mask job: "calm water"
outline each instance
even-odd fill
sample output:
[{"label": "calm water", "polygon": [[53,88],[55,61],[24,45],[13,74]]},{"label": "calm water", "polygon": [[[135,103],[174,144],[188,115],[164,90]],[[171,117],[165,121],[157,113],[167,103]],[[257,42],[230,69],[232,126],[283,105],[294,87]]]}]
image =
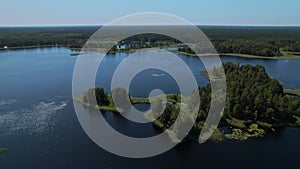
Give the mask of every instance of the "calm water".
[{"label": "calm water", "polygon": [[[299,168],[298,157],[300,150],[300,129],[287,128],[276,134],[269,135],[263,138],[256,139],[240,142],[226,141],[220,144],[208,143],[203,144],[193,143],[184,143],[161,155],[145,159],[131,159],[115,156],[103,150],[92,142],[83,131],[76,117],[71,99],[72,74],[76,58],[68,55],[73,52],[65,48],[44,48],[40,49],[32,49],[0,52],[0,146],[5,147],[9,150],[0,158],[0,168],[6,169],[11,168],[72,168],[76,169],[87,168],[179,168],[185,168],[195,166],[206,168],[252,168],[256,167],[281,168]],[[254,65],[259,64],[264,65],[269,75],[279,80],[285,84],[285,88],[300,88],[300,80],[297,75],[300,74],[300,60],[275,60],[247,59],[231,57],[223,57],[222,60]],[[130,86],[131,94],[137,96],[147,96],[152,89],[160,88],[167,93],[178,92],[178,87],[173,78],[158,70],[152,69],[139,73]],[[117,115],[108,112],[104,114],[108,122],[117,130],[132,136],[144,137],[159,133],[149,124],[139,125],[130,122]],[[97,76],[97,86],[104,87],[108,92],[110,84],[110,78],[114,70],[121,61],[130,54],[119,53],[113,56],[109,56],[105,58]],[[199,73],[205,68],[197,58],[179,55],[190,67],[197,79],[199,85],[206,85],[208,80]],[[148,109],[143,105],[138,105],[140,109]],[[158,73],[162,76],[154,76]]]}]

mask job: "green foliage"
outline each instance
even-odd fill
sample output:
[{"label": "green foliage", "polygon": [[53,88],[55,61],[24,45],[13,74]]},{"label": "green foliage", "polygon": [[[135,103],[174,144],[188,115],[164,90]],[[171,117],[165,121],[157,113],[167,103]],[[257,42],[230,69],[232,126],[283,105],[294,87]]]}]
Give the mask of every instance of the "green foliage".
[{"label": "green foliage", "polygon": [[103,88],[96,88],[95,90],[95,94],[97,102],[98,105],[101,106],[106,106],[110,104],[109,99],[108,101],[108,96],[105,92]]},{"label": "green foliage", "polygon": [[[290,96],[285,95],[281,84],[276,80],[269,77],[266,72],[264,67],[258,65],[254,66],[229,63],[223,63],[227,84],[227,98],[223,114],[223,118],[219,124],[219,129],[215,131],[211,137],[211,141],[218,142],[223,139],[223,133],[220,128],[228,128],[232,133],[225,134],[225,138],[231,139],[244,140],[250,137],[260,137],[264,135],[266,131],[273,130],[277,127],[292,126],[299,126],[300,122],[300,101],[298,97]],[[194,91],[191,98],[183,97],[179,95],[167,95],[168,102],[162,114],[153,124],[164,129],[170,128],[174,123],[178,117],[181,108],[182,112],[180,122],[175,125],[171,134],[174,138],[179,136],[177,131],[179,131],[182,125],[193,120],[192,113],[188,111],[187,107],[191,108],[195,108],[196,104],[195,102],[198,98],[195,92],[199,92],[200,97],[200,104],[198,114],[194,126],[189,134],[189,138],[197,138],[203,126],[208,114],[210,107],[211,97],[218,100],[218,96],[211,96],[211,86],[209,83],[206,87],[200,87]],[[110,96],[106,94],[102,88],[89,89],[83,96],[83,101],[91,105],[92,97],[96,96],[98,106],[106,107],[113,109],[114,105]],[[116,100],[114,101],[122,103],[117,107],[126,110],[130,107],[130,102],[134,103],[143,101],[149,103],[149,99],[139,98],[134,98],[128,99],[126,91],[122,88],[117,88],[112,91],[112,95]],[[154,112],[160,112],[163,106],[163,101],[158,99],[153,104]],[[221,68],[214,68],[211,73],[217,78],[221,75],[218,72]],[[177,104],[182,100],[190,99],[192,104]],[[216,93],[220,94],[223,93],[219,91]]]},{"label": "green foliage", "polygon": [[[264,67],[258,65],[256,66],[245,65],[241,66],[238,64],[228,63],[224,63],[223,67],[225,71],[227,84],[227,99],[221,122],[219,128],[225,127],[230,129],[232,133],[224,135],[226,138],[233,139],[244,140],[250,137],[259,137],[264,135],[266,130],[275,130],[272,128],[277,127],[295,125],[297,120],[295,117],[300,116],[300,102],[297,97],[287,96],[284,94],[282,86],[278,81],[269,77],[266,72]],[[211,87],[209,83],[206,87],[199,87],[200,103],[200,107],[196,121],[190,134],[197,136],[201,130],[208,114],[210,108],[211,94]],[[162,116],[157,120],[166,128],[171,126],[175,120],[179,111],[176,105],[168,105]],[[220,138],[221,132],[216,132],[212,137],[213,140]],[[216,68],[211,71],[219,71],[219,68]],[[194,99],[192,95],[192,104]],[[219,73],[212,73],[216,75]]]},{"label": "green foliage", "polygon": [[246,133],[240,129],[233,129],[231,134],[225,134],[225,137],[228,139],[241,140],[241,141],[249,139],[248,138],[248,137],[247,133]]},{"label": "green foliage", "polygon": [[4,46],[14,47],[27,46],[31,46],[54,45],[59,45],[74,48],[81,48],[92,34],[100,27],[41,27],[37,28],[27,27],[18,27],[12,28],[4,27],[0,29],[0,49]]},{"label": "green foliage", "polygon": [[[220,53],[232,53],[253,55],[270,57],[283,55],[283,51],[288,52],[300,52],[300,28],[294,27],[280,27],[218,27],[199,27],[209,38],[216,49]],[[35,46],[37,47],[45,45],[56,45],[81,49],[88,39],[99,27],[51,27],[29,28],[4,28],[0,28],[0,49],[4,46],[14,47],[27,46]],[[182,45],[181,42],[176,39],[163,35],[149,33],[145,34],[141,34],[129,37],[123,40],[116,45],[109,51],[110,53],[132,51],[135,49],[155,47],[166,47],[172,45]],[[178,49],[180,51],[188,53],[195,53],[189,48],[184,46]],[[126,47],[118,50],[117,45],[125,45]],[[172,29],[177,27],[167,27],[166,29],[172,31]]]},{"label": "green foliage", "polygon": [[228,124],[229,125],[233,127],[241,129],[245,129],[246,127],[245,121],[244,120],[240,120],[235,118],[226,118],[226,120]]},{"label": "green foliage", "polygon": [[108,101],[108,96],[105,92],[103,88],[97,88],[93,89],[90,89],[83,94],[83,102],[86,103],[87,103],[92,106],[97,104],[99,106],[108,106],[110,103],[109,99]]},{"label": "green foliage", "polygon": [[0,155],[2,154],[7,150],[5,148],[1,148],[0,146]]},{"label": "green foliage", "polygon": [[[300,52],[300,28],[274,28],[244,27],[201,27],[203,32],[208,36],[215,48],[219,53],[228,53],[243,54],[261,56],[271,57],[276,56],[282,56],[283,54],[281,50],[288,52]],[[195,53],[188,46],[184,46],[180,48],[177,51],[193,54]]]},{"label": "green foliage", "polygon": [[259,128],[257,124],[251,124],[247,130],[238,129],[234,128],[230,134],[225,134],[225,136],[227,139],[242,140],[240,141],[247,140],[248,138],[255,137],[261,137],[265,134],[265,130]]},{"label": "green foliage", "polygon": [[265,134],[265,130],[259,128],[257,124],[251,124],[249,128],[248,127],[248,131],[251,135],[251,137],[260,137],[264,135]]},{"label": "green foliage", "polygon": [[300,103],[297,98],[284,95],[282,86],[278,81],[269,77],[265,71],[264,67],[260,66],[253,66],[247,65],[241,66],[231,63],[225,63],[224,68],[226,76],[227,84],[227,100],[224,115],[228,117],[233,117],[237,119],[258,121],[270,123],[284,123],[293,121],[292,115],[300,113],[299,111]]},{"label": "green foliage", "polygon": [[224,138],[223,137],[223,133],[217,128],[213,133],[209,139],[209,141],[217,143],[222,142]]},{"label": "green foliage", "polygon": [[177,117],[179,112],[179,108],[175,105],[166,105],[165,109],[163,113],[158,119],[159,121],[163,123],[166,128],[169,128],[175,121]]}]

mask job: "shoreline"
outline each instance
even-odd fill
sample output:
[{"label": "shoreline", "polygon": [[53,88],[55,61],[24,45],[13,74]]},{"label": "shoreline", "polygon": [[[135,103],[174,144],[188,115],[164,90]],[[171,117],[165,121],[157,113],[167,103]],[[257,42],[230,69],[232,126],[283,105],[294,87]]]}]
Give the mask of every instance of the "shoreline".
[{"label": "shoreline", "polygon": [[[252,59],[260,59],[277,60],[289,60],[300,59],[300,56],[293,55],[279,56],[267,57],[269,56],[260,56],[244,54],[234,53],[217,53],[218,56],[223,57],[229,56],[232,57],[236,57]],[[181,54],[188,56],[194,56],[192,57],[199,56],[196,54],[192,54],[175,50],[166,50],[158,49],[159,52],[169,52]],[[205,57],[210,56],[217,55],[215,54],[201,54],[201,56]]]},{"label": "shoreline", "polygon": [[[36,46],[38,45],[28,46],[24,46],[12,47],[4,48],[0,48],[0,51],[12,50],[31,49],[41,48],[60,47],[64,47],[68,48],[68,47],[61,45],[56,45],[52,44],[54,45],[42,45]],[[70,47],[69,49],[71,49]]]},{"label": "shoreline", "polygon": [[[285,52],[283,56],[272,56],[274,57],[262,56],[253,55],[234,53],[217,53],[218,56],[223,57],[229,56],[232,57],[237,57],[251,59],[258,59],[277,60],[291,60],[300,59],[300,56],[287,54],[285,54],[289,52]],[[42,45],[38,46],[27,46],[11,47],[4,49],[5,48],[0,48],[0,51],[26,49],[46,48],[49,47],[62,47],[70,49],[72,51],[80,51],[83,49],[81,48],[74,48],[61,45]],[[109,54],[126,53],[130,53],[135,52],[138,50],[149,50],[149,49],[158,51],[159,52],[169,52],[181,54],[188,56],[192,56],[194,57],[199,55],[195,54],[192,54],[175,50],[166,50],[152,47],[150,48],[132,49],[128,51],[116,51]],[[202,54],[203,58],[204,57],[215,55],[216,54]],[[97,49],[90,49],[93,51],[100,52],[101,54],[101,50]],[[76,53],[69,54],[73,56],[79,55]],[[300,52],[290,52],[291,53],[296,53],[296,54],[300,53]],[[170,47],[175,47],[173,46],[167,46]]]},{"label": "shoreline", "polygon": [[285,89],[284,92],[287,96],[288,95],[300,97],[300,89]]},{"label": "shoreline", "polygon": [[[291,127],[296,128],[300,128],[300,116],[292,115],[296,119],[295,123],[288,122],[286,123],[268,123],[261,121],[249,121],[237,119],[232,117],[229,118],[221,117],[229,123],[224,127],[231,128],[232,131],[229,134],[220,128],[216,128],[208,140],[215,143],[220,143],[226,140],[245,141],[251,138],[256,138],[263,137],[267,134],[276,132],[280,128]],[[168,126],[166,126],[163,122],[158,119],[155,119],[152,115],[150,110],[144,114],[144,118],[152,122],[152,125],[162,130],[167,132],[172,142],[178,142],[178,138],[176,137],[176,133],[168,130]],[[89,104],[84,102],[81,97],[77,97],[72,100],[79,103],[83,106],[87,108],[98,109],[101,113],[106,112],[118,113],[122,113],[126,112],[126,110],[118,108],[112,105],[106,106],[97,106],[99,105],[92,106]],[[156,96],[151,99],[149,98],[142,98],[132,97],[131,100],[132,104],[150,104],[150,100],[155,98],[159,98],[161,96]],[[174,104],[180,103],[182,101],[172,99],[172,96],[181,96],[178,94],[167,94],[167,102]],[[193,138],[197,138],[193,135],[189,135],[191,136],[187,136],[185,140],[198,141]],[[299,89],[290,90],[292,89],[286,89],[284,94],[288,94],[286,90],[299,92]]]}]

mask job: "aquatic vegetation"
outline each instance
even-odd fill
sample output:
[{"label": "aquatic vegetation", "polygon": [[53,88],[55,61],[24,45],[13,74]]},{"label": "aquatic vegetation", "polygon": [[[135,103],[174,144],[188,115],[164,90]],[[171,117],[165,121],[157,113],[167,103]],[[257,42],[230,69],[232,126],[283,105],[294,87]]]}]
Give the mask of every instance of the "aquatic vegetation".
[{"label": "aquatic vegetation", "polygon": [[2,154],[7,150],[5,148],[1,148],[0,146],[0,155]]},{"label": "aquatic vegetation", "polygon": [[246,130],[236,129],[237,128],[233,129],[232,128],[232,133],[228,134],[225,134],[225,137],[228,139],[240,140],[241,141],[249,139],[247,138],[256,137],[263,137],[265,133],[265,130],[264,130],[260,128],[259,128],[257,124],[251,124],[249,128],[245,131]]}]

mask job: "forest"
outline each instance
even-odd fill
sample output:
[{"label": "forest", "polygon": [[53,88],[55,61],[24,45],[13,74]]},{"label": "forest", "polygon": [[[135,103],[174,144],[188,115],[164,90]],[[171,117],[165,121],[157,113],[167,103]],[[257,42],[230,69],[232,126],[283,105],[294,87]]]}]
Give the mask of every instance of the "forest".
[{"label": "forest", "polygon": [[[283,127],[292,126],[299,126],[300,108],[300,103],[299,98],[285,95],[281,84],[275,79],[269,77],[266,72],[264,67],[259,65],[254,66],[234,64],[229,62],[223,65],[225,70],[227,85],[227,99],[221,122],[216,130],[210,139],[213,141],[219,142],[225,139],[245,140],[251,137],[262,137],[267,132],[271,132]],[[209,111],[211,98],[210,83],[205,87],[199,87],[200,98],[201,102],[197,120],[195,125],[189,136],[192,138],[199,135]],[[179,110],[175,105],[170,105],[165,110],[164,114],[158,119],[156,123],[163,124],[163,128],[168,128],[174,121]],[[218,72],[218,69],[213,70]]]},{"label": "forest", "polygon": [[[209,38],[216,49],[220,53],[230,53],[252,55],[270,57],[277,56],[281,56],[285,54],[289,54],[300,55],[300,27],[241,27],[219,26],[198,26]],[[80,27],[0,27],[0,49],[5,46],[11,49],[15,47],[24,47],[61,46],[68,47],[74,49],[81,49],[91,35],[100,28],[96,26],[90,27],[85,27]],[[118,50],[116,46],[111,49],[111,52],[120,52],[132,49],[155,47],[164,47],[172,45],[181,44],[178,40],[166,36],[154,34],[142,34],[140,35],[136,35],[123,40],[128,44],[129,48],[121,49]],[[179,49],[181,52],[194,53],[187,48],[183,47]]]},{"label": "forest", "polygon": [[88,39],[99,27],[0,27],[0,47],[7,46],[10,48],[13,47],[19,47],[32,46],[37,47],[47,45],[51,45],[56,46],[56,45],[68,47],[73,48],[81,48],[85,44]]},{"label": "forest", "polygon": [[212,42],[216,49],[220,53],[234,53],[254,55],[265,56],[271,57],[272,56],[282,56],[282,51],[293,52],[300,52],[300,27],[232,27],[222,28],[203,27],[201,30],[207,35]]},{"label": "forest", "polygon": [[[264,67],[259,65],[254,66],[248,65],[241,66],[230,62],[223,64],[225,72],[227,84],[227,99],[222,118],[217,130],[216,129],[210,140],[215,142],[219,142],[225,139],[245,140],[251,137],[262,137],[268,132],[273,132],[283,127],[300,127],[300,102],[299,97],[284,94],[282,85],[275,79],[269,77]],[[208,114],[210,108],[211,94],[210,83],[206,87],[199,87],[198,91],[200,96],[200,105],[196,122],[187,139],[195,139],[201,131]],[[173,104],[168,104],[164,110],[163,114],[152,123],[162,129],[168,129],[175,121],[180,110],[177,103],[179,103],[181,99],[180,95],[168,95],[168,101]],[[104,92],[103,88],[96,88],[93,93],[91,88],[83,97],[85,103],[89,103],[89,97],[95,94],[98,106],[114,106],[110,95]],[[153,110],[162,108],[162,102],[156,102]],[[125,97],[125,91],[119,89],[116,91]],[[217,75],[221,68],[216,68],[212,70]],[[123,106],[128,108],[129,102],[125,103]],[[135,103],[132,99],[130,103]],[[205,74],[207,72],[201,72]]]}]

